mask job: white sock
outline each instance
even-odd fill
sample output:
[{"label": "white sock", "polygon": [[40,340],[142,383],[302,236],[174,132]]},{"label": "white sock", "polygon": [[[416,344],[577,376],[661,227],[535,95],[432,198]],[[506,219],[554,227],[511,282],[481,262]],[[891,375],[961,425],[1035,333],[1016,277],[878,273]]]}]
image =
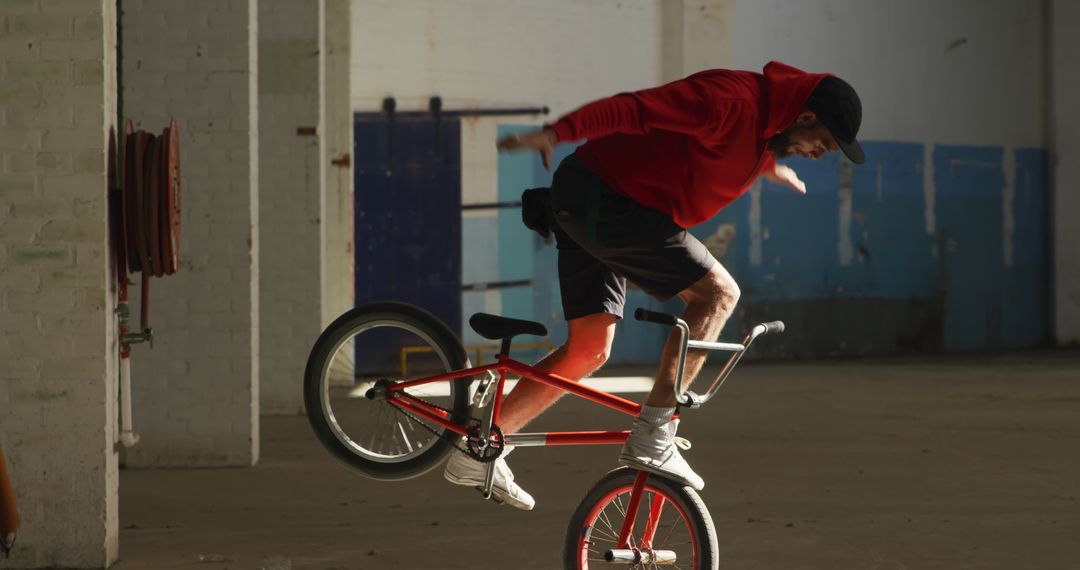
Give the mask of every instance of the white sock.
[{"label": "white sock", "polygon": [[659,407],[646,405],[643,406],[638,418],[647,423],[654,426],[661,426],[671,421],[675,411],[675,407]]}]

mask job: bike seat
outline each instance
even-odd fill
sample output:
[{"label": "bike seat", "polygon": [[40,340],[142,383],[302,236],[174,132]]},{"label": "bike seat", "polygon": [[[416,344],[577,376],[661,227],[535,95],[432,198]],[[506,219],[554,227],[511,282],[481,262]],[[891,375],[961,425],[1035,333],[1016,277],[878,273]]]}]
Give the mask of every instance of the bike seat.
[{"label": "bike seat", "polygon": [[500,340],[522,334],[541,336],[547,336],[547,328],[542,324],[537,322],[504,317],[483,313],[476,313],[470,317],[469,323],[473,330],[485,338],[492,340]]}]

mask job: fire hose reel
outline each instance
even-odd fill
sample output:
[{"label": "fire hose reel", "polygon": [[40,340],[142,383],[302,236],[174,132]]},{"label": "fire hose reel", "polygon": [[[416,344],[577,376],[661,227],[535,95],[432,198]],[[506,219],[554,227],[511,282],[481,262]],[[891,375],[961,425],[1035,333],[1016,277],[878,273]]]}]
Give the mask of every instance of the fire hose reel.
[{"label": "fire hose reel", "polygon": [[174,274],[179,269],[181,196],[178,131],[177,123],[174,118],[160,135],[141,130],[135,131],[130,120],[126,123],[120,159],[119,176],[112,176],[113,200],[111,223],[121,305],[117,311],[126,330],[128,273],[142,273],[142,332],[125,333],[123,340],[124,345],[153,340],[149,322],[149,278]]},{"label": "fire hose reel", "polygon": [[[110,140],[109,184],[111,241],[117,271],[118,297],[117,315],[120,340],[120,443],[129,448],[140,440],[132,428],[130,373],[130,345],[148,341],[152,347],[153,335],[149,322],[150,278],[175,274],[180,264],[180,243],[181,195],[178,127],[174,118],[160,135],[141,130],[135,131],[130,120],[126,122],[122,144],[117,154],[115,140]],[[142,274],[140,327],[138,332],[129,332],[128,272]]]}]

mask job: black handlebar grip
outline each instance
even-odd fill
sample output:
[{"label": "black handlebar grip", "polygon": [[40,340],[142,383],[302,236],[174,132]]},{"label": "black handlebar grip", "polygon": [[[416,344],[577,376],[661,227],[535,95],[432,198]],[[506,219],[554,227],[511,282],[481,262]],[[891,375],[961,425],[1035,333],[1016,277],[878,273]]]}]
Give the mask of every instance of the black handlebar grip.
[{"label": "black handlebar grip", "polygon": [[672,326],[677,326],[678,317],[670,314],[651,311],[641,308],[635,310],[635,320],[644,321],[665,325]]},{"label": "black handlebar grip", "polygon": [[775,333],[782,333],[786,327],[782,321],[771,321],[773,322],[764,323],[765,328],[765,332],[770,334]]}]

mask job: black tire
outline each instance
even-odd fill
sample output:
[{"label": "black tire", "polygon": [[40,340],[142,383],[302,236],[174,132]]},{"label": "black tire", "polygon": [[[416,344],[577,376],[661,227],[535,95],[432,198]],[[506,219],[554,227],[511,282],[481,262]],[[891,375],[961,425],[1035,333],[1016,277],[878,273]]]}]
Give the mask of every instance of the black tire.
[{"label": "black tire", "polygon": [[[600,562],[592,566],[604,568],[611,566],[602,560],[606,550],[614,547],[615,540],[609,540],[607,536],[617,536],[624,517],[618,518],[619,509],[605,510],[606,505],[614,506],[620,497],[624,505],[639,471],[626,467],[620,467],[608,473],[587,493],[573,514],[566,535],[564,549],[564,567],[569,570],[588,569],[590,560]],[[675,550],[662,542],[669,539],[673,542],[680,541],[682,535],[671,537],[676,525],[683,526],[692,546],[680,548],[684,551],[679,554],[678,567],[696,570],[717,570],[719,557],[715,526],[703,501],[693,489],[656,475],[650,475],[646,483],[646,500],[642,501],[635,523],[634,537],[640,537],[644,523],[643,518],[652,504],[652,498],[659,494],[678,508],[664,510],[661,515],[661,530],[656,533],[659,539],[661,531],[668,534],[655,544],[656,548]],[[652,568],[652,565],[633,565],[628,568]],[[667,530],[667,521],[672,521],[672,530]],[[599,528],[601,523],[608,528]]]},{"label": "black tire", "polygon": [[[307,417],[320,442],[335,456],[361,475],[380,480],[401,480],[416,477],[436,467],[452,448],[458,436],[448,429],[436,425],[426,432],[420,428],[417,432],[431,440],[415,451],[410,444],[407,455],[398,456],[373,453],[354,440],[355,434],[344,432],[330,402],[330,368],[335,359],[341,354],[340,349],[364,332],[383,328],[407,331],[430,344],[443,372],[464,369],[470,366],[466,353],[456,335],[438,318],[421,308],[408,304],[388,301],[366,304],[346,312],[325,329],[316,342],[309,356],[304,376],[304,397]],[[449,381],[450,393],[445,402],[456,422],[463,423],[469,414],[468,378]],[[417,425],[397,409],[385,401],[352,396],[364,408],[360,414],[370,417],[370,411],[401,419],[411,430]],[[361,363],[353,363],[352,379],[355,383]],[[398,436],[387,432],[378,435],[380,441]],[[355,343],[351,347],[356,351]]]}]

